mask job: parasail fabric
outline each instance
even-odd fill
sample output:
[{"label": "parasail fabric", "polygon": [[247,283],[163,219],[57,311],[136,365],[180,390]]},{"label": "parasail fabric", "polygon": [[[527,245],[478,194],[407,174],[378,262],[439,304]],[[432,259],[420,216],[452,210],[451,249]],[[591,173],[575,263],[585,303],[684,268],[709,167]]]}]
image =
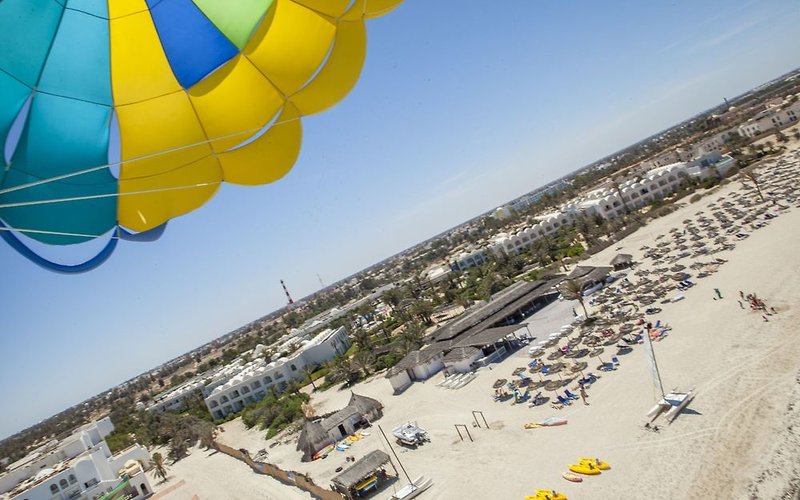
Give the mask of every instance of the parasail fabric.
[{"label": "parasail fabric", "polygon": [[[3,147],[5,168],[0,173],[0,234],[26,256],[36,255],[11,230],[45,244],[70,245],[113,234],[112,239],[148,240],[161,234],[167,221],[197,208],[213,196],[222,182],[251,185],[271,182],[286,174],[299,156],[302,132],[301,117],[328,109],[344,98],[357,82],[366,54],[365,21],[394,9],[402,0],[65,0],[1,0],[0,5],[0,143]],[[116,243],[109,243],[93,262],[77,266],[51,266],[62,272],[82,271],[107,258]],[[37,256],[35,262],[44,265],[49,261]]]}]

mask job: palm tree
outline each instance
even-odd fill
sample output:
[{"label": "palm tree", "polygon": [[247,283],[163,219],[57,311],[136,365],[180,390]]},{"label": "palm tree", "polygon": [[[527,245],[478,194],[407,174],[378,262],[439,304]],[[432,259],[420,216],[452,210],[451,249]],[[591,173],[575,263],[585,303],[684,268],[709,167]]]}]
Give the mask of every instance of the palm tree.
[{"label": "palm tree", "polygon": [[765,200],[761,191],[759,181],[759,177],[752,169],[740,172],[740,180],[743,184],[747,181],[752,182],[755,187],[761,201],[764,202]]},{"label": "palm tree", "polygon": [[570,300],[577,300],[583,309],[586,319],[590,317],[584,303],[583,290],[582,284],[577,279],[571,279],[564,281],[561,288],[561,292],[564,297]]},{"label": "palm tree", "polygon": [[167,469],[166,464],[164,458],[161,453],[155,452],[152,456],[152,463],[154,470],[154,475],[162,481],[162,482],[166,480],[167,476]]},{"label": "palm tree", "polygon": [[314,373],[316,366],[310,365],[304,365],[302,369],[309,381],[312,386],[312,390],[316,390],[317,389],[313,380],[312,375]]},{"label": "palm tree", "polygon": [[421,346],[423,342],[423,338],[421,328],[416,324],[412,323],[406,325],[406,327],[399,337],[400,351],[402,355],[405,355]]},{"label": "palm tree", "polygon": [[381,299],[390,306],[393,311],[394,311],[403,299],[404,295],[400,288],[393,288],[386,291],[381,295]]},{"label": "palm tree", "polygon": [[429,326],[432,322],[431,315],[433,312],[433,307],[431,303],[426,300],[420,300],[415,302],[412,306],[412,313],[416,316],[422,321]]},{"label": "palm tree", "polygon": [[357,345],[360,350],[370,350],[371,346],[370,335],[368,332],[360,328],[356,328],[351,335],[353,342]]},{"label": "palm tree", "polygon": [[198,423],[197,431],[199,438],[200,445],[206,449],[210,449],[215,448],[215,443],[214,439],[216,432],[216,427],[206,422],[200,422]]},{"label": "palm tree", "polygon": [[336,383],[337,382],[345,382],[349,383],[354,377],[354,370],[350,359],[344,356],[341,356],[328,363],[329,368],[326,377],[329,381]]},{"label": "palm tree", "polygon": [[374,358],[370,352],[366,351],[360,351],[354,355],[352,361],[353,365],[362,371],[365,377],[368,377],[370,374],[370,370],[374,361]]}]

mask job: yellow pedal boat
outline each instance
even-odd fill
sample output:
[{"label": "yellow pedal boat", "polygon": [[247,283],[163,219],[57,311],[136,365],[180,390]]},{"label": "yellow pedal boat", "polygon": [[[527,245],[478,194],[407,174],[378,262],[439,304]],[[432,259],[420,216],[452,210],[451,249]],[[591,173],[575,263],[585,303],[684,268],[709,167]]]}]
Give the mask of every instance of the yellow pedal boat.
[{"label": "yellow pedal boat", "polygon": [[526,496],[524,500],[568,500],[566,495],[562,493],[552,490],[540,490],[535,490],[535,495],[531,496]]},{"label": "yellow pedal boat", "polygon": [[603,470],[607,470],[611,468],[610,464],[597,458],[581,457],[579,460],[580,463],[590,463],[597,467],[598,469]]},{"label": "yellow pedal boat", "polygon": [[569,470],[576,473],[587,475],[597,475],[601,473],[600,469],[592,463],[580,463],[568,465]]}]

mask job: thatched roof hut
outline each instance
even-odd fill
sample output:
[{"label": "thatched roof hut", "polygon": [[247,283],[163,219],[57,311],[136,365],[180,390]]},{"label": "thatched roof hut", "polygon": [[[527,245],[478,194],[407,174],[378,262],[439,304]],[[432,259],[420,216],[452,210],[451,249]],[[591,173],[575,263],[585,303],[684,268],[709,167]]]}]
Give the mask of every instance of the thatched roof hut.
[{"label": "thatched roof hut", "polygon": [[359,425],[369,425],[370,422],[382,417],[383,406],[378,400],[352,393],[348,405],[343,408],[323,416],[323,418],[306,422],[301,432],[298,440],[297,449],[303,452],[303,461],[311,460],[316,453],[350,433],[354,432]]},{"label": "thatched roof hut", "polygon": [[388,463],[394,467],[388,454],[380,450],[374,450],[355,462],[352,466],[346,469],[332,479],[332,483],[337,491],[344,494],[349,498],[353,498],[351,494],[356,485],[366,478],[374,474],[385,465]]},{"label": "thatched roof hut", "polygon": [[298,441],[297,450],[303,452],[303,461],[308,461],[319,451],[323,449],[327,446],[334,443],[334,439],[331,438],[328,432],[322,425],[319,420],[313,421],[307,420],[301,431]]},{"label": "thatched roof hut", "polygon": [[619,253],[611,260],[610,265],[616,270],[620,270],[629,267],[633,264],[633,256],[629,254]]},{"label": "thatched roof hut", "polygon": [[378,400],[364,396],[355,394],[356,393],[351,392],[351,396],[347,406],[352,407],[358,410],[359,413],[370,420],[378,419],[382,416],[383,405]]}]

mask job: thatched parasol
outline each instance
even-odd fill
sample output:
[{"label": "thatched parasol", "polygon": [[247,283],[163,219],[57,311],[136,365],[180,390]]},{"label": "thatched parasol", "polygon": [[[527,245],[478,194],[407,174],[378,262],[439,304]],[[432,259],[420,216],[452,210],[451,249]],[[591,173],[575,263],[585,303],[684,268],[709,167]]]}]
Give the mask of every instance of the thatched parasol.
[{"label": "thatched parasol", "polygon": [[597,347],[591,351],[589,355],[591,356],[589,357],[597,357],[599,361],[603,364],[605,364],[599,356],[604,353],[604,348],[600,347]]},{"label": "thatched parasol", "polygon": [[563,382],[559,380],[553,380],[547,382],[544,387],[546,390],[556,392],[559,388],[563,387]]},{"label": "thatched parasol", "polygon": [[512,373],[513,376],[517,376],[525,371],[527,369],[524,367],[517,367]]},{"label": "thatched parasol", "polygon": [[580,372],[588,367],[588,363],[584,362],[577,362],[570,367],[570,371],[573,373]]},{"label": "thatched parasol", "polygon": [[493,385],[494,390],[495,389],[499,389],[506,385],[508,381],[506,380],[508,379],[497,379]]},{"label": "thatched parasol", "polygon": [[553,352],[547,356],[548,361],[553,361],[563,356],[565,354],[559,349],[558,349]]}]

